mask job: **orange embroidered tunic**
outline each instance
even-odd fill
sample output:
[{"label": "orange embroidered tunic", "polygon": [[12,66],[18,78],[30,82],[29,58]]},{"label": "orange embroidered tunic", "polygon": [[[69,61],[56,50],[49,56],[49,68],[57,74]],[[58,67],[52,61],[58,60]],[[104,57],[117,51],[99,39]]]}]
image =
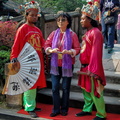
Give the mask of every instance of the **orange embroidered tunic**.
[{"label": "orange embroidered tunic", "polygon": [[39,28],[30,26],[27,24],[23,24],[17,31],[15,37],[14,43],[12,47],[11,55],[10,59],[17,58],[19,54],[24,46],[26,42],[30,43],[37,52],[39,56],[41,64],[41,71],[39,77],[37,81],[33,87],[30,89],[40,88],[46,87],[46,82],[44,70],[44,63],[43,58],[42,49],[44,45],[44,40],[42,34],[42,33]]}]

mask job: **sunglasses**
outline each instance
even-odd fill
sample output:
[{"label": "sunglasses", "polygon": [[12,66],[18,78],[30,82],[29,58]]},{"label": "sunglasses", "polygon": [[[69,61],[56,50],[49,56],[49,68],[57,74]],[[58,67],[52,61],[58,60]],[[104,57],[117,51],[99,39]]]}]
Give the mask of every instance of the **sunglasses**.
[{"label": "sunglasses", "polygon": [[58,18],[57,21],[57,22],[61,22],[59,21],[64,22],[68,20],[65,18],[61,18],[63,19]]}]

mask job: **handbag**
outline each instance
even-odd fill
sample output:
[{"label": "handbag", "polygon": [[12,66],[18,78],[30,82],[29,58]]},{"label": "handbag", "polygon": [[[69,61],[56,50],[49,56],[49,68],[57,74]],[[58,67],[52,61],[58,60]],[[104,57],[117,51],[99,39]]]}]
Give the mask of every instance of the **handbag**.
[{"label": "handbag", "polygon": [[[106,25],[114,24],[115,23],[114,12],[111,12],[111,9],[109,9],[113,7],[110,5],[108,11],[105,12],[105,16],[104,21]],[[114,0],[111,0],[111,4],[112,2]],[[107,1],[108,4],[108,0]],[[105,1],[106,1],[106,0],[105,0]]]},{"label": "handbag", "polygon": [[115,23],[115,19],[114,16],[108,16],[104,18],[104,20],[105,24],[110,25],[110,24],[114,24]]}]

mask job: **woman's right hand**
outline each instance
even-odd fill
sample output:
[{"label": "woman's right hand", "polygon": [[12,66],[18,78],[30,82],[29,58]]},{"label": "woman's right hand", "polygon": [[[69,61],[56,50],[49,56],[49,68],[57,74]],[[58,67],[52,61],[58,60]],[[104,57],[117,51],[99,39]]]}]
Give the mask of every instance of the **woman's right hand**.
[{"label": "woman's right hand", "polygon": [[16,74],[19,70],[20,68],[20,64],[18,61],[13,63],[12,64],[11,70],[13,71],[16,71]]},{"label": "woman's right hand", "polygon": [[55,49],[48,49],[48,52],[51,53],[58,53],[59,49],[57,48],[53,48]]}]

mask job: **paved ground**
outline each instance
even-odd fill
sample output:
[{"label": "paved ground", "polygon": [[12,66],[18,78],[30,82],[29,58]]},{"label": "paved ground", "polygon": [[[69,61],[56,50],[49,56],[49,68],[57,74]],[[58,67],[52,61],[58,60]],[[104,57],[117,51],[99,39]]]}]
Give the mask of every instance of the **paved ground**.
[{"label": "paved ground", "polygon": [[108,50],[107,49],[103,49],[103,63],[104,69],[105,71],[116,72],[120,72],[120,44],[115,44],[115,48],[114,46],[113,51],[111,54],[108,54]]},{"label": "paved ground", "polygon": [[113,50],[112,54],[108,54],[107,51],[107,49],[103,49],[103,59],[119,59],[120,61],[120,44],[115,44]]}]

